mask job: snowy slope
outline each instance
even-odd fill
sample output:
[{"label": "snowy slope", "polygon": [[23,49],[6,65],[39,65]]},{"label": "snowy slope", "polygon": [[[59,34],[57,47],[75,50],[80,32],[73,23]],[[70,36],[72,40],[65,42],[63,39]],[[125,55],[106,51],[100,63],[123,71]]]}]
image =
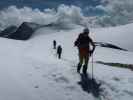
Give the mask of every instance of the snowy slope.
[{"label": "snowy slope", "polygon": [[133,24],[131,23],[132,24],[125,25],[114,27],[105,28],[97,29],[92,30],[93,34],[92,34],[95,40],[98,41],[106,42],[114,44],[116,44],[116,45],[126,49],[130,51],[133,51],[133,43],[132,45],[133,41],[132,37],[133,35]]},{"label": "snowy slope", "polygon": [[[86,92],[83,90],[81,85],[82,79],[79,74],[76,73],[76,65],[78,62],[78,53],[76,47],[73,46],[73,42],[77,37],[78,33],[82,31],[82,27],[78,26],[76,29],[67,31],[62,30],[56,31],[49,28],[42,28],[38,30],[30,40],[26,41],[20,41],[0,38],[0,47],[1,45],[0,54],[0,60],[1,58],[0,67],[0,82],[1,80],[0,87],[0,100],[89,100],[96,100],[99,98],[94,97],[93,92]],[[94,76],[98,82],[102,83],[101,87],[104,91],[102,93],[101,100],[132,100],[133,94],[133,83],[132,78],[133,80],[133,74],[131,70],[111,67],[94,63]],[[97,47],[94,56],[94,61],[107,61],[111,62],[132,63],[133,56],[133,52],[127,52],[111,49]],[[58,44],[61,44],[63,48],[63,56],[61,60],[57,60],[56,53],[52,48],[52,42],[55,38]],[[107,33],[106,29],[95,29],[96,37],[92,37],[97,41],[101,41],[102,38],[98,35],[99,31],[103,34]],[[90,59],[90,62],[88,72],[91,78],[91,68],[92,64]],[[115,32],[117,28],[110,28],[110,35],[115,29]],[[122,32],[124,26],[121,28],[120,26],[118,32]],[[106,94],[106,97],[102,96]],[[121,39],[120,42],[121,44]]]}]

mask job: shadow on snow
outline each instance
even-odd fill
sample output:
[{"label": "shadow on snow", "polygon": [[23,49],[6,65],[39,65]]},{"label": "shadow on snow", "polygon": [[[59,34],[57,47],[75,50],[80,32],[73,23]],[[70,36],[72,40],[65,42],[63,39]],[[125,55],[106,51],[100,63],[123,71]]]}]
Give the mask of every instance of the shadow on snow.
[{"label": "shadow on snow", "polygon": [[89,77],[88,75],[80,74],[81,78],[81,79],[78,83],[81,87],[83,90],[84,91],[88,93],[93,93],[91,94],[95,97],[99,97],[101,92],[102,92],[102,89],[100,88],[101,84],[99,82],[98,84],[96,80]]}]

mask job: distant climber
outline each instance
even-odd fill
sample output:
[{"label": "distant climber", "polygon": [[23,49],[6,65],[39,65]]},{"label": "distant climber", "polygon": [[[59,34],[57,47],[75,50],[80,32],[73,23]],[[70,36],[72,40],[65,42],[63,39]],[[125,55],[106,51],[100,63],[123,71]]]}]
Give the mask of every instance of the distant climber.
[{"label": "distant climber", "polygon": [[55,39],[54,41],[53,39],[53,49],[56,49],[56,44],[57,44]]},{"label": "distant climber", "polygon": [[57,48],[57,54],[59,59],[61,59],[62,49],[61,45],[60,44]]},{"label": "distant climber", "polygon": [[[90,37],[89,34],[90,32],[88,28],[85,28],[82,33],[80,33],[78,37],[74,43],[74,45],[78,47],[79,55],[79,62],[77,68],[77,72],[81,73],[80,72],[80,70],[82,66],[83,65],[83,70],[82,70],[85,75],[87,72],[87,70],[89,58],[91,56],[95,49],[95,45],[93,41]],[[90,48],[90,44],[92,47],[93,48]],[[83,64],[84,63],[84,66]]]}]

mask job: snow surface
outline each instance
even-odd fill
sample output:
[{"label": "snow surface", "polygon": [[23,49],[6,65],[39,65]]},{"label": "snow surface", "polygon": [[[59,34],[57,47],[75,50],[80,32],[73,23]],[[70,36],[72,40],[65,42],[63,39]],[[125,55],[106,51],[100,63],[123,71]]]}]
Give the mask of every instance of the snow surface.
[{"label": "snow surface", "polygon": [[[30,40],[26,41],[22,41],[0,38],[0,47],[1,45],[0,54],[0,60],[1,58],[0,67],[0,100],[98,100],[128,100],[132,100],[133,96],[133,74],[131,70],[112,67],[107,66],[94,63],[94,76],[98,82],[102,83],[101,88],[104,90],[99,98],[94,97],[92,93],[88,93],[82,90],[81,86],[78,84],[81,80],[80,75],[76,71],[76,66],[78,62],[78,52],[76,47],[74,47],[73,43],[83,28],[78,26],[76,29],[70,30],[61,30],[55,31],[49,28],[42,28],[36,31],[34,35]],[[101,47],[97,47],[94,56],[94,61],[100,61],[128,63],[132,64],[133,54],[132,52],[127,52],[111,49]],[[127,28],[127,33],[133,32],[131,27],[133,24],[128,24],[130,25],[113,28],[105,29],[95,29],[91,30],[96,34],[91,34],[93,38],[97,41],[101,41],[102,42],[113,39],[115,40],[114,35],[118,36],[120,34],[124,34],[123,30]],[[57,40],[57,44],[63,46],[63,53],[61,61],[57,59],[56,51],[52,49],[52,42],[54,39]],[[125,47],[130,45],[123,44],[123,41],[130,41],[129,39],[124,40],[119,38],[118,42],[121,46]],[[90,58],[90,62],[88,68],[88,73],[91,78],[91,69],[92,63]],[[109,38],[103,36],[107,33]],[[114,32],[119,33],[118,34],[114,34]]]},{"label": "snow surface", "polygon": [[124,25],[115,27],[104,28],[96,29],[93,30],[92,28],[92,33],[93,33],[92,35],[94,39],[98,42],[98,41],[110,43],[114,44],[122,48],[126,49],[130,51],[133,51],[133,43],[132,45],[133,41],[132,37],[133,35],[133,24],[126,24],[128,25]]}]

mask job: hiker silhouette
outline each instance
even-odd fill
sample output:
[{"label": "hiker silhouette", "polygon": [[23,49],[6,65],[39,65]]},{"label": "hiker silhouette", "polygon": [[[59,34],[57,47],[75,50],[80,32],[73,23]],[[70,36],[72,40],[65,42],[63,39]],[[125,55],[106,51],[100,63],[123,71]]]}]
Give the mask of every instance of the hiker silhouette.
[{"label": "hiker silhouette", "polygon": [[[79,55],[79,62],[77,66],[77,72],[80,73],[80,69],[83,67],[82,73],[83,72],[85,75],[87,72],[88,64],[90,57],[93,53],[95,49],[95,45],[89,34],[90,34],[90,32],[88,28],[85,28],[82,33],[80,33],[78,37],[74,43],[74,47],[75,45],[78,49],[79,53],[78,57]],[[91,50],[90,46],[91,44],[92,48]]]},{"label": "hiker silhouette", "polygon": [[100,88],[101,84],[96,81],[96,80],[89,77],[87,73],[86,75],[84,74],[80,74],[81,78],[81,79],[78,83],[81,87],[83,90],[84,91],[88,93],[93,93],[91,94],[95,97],[99,97],[101,92],[102,92],[102,89]]},{"label": "hiker silhouette", "polygon": [[58,59],[61,59],[62,49],[61,45],[60,44],[57,48],[57,51]]},{"label": "hiker silhouette", "polygon": [[53,49],[56,49],[56,44],[57,44],[55,39],[54,41],[53,39]]}]

